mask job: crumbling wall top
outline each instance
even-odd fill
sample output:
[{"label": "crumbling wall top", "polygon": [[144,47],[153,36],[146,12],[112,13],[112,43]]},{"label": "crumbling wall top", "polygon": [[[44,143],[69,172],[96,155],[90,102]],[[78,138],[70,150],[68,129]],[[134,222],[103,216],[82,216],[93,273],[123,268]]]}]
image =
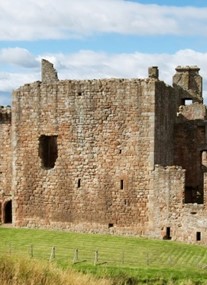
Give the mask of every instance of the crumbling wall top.
[{"label": "crumbling wall top", "polygon": [[195,65],[196,66],[178,66],[175,68],[176,72],[192,72],[190,73],[195,72],[198,74],[200,70],[200,69],[199,67]]},{"label": "crumbling wall top", "polygon": [[58,81],[58,77],[57,72],[53,66],[54,65],[45,59],[42,59],[42,83],[50,83]]},{"label": "crumbling wall top", "polygon": [[150,78],[159,79],[159,70],[157,66],[151,66],[153,67],[149,67],[148,70],[148,77]]}]

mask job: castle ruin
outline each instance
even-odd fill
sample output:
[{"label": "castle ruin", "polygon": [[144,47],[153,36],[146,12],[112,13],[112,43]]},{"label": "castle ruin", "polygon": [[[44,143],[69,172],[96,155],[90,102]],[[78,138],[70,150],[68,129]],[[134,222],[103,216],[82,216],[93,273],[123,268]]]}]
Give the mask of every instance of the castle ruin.
[{"label": "castle ruin", "polygon": [[42,60],[42,81],[26,84],[13,92],[12,108],[0,107],[0,142],[1,146],[0,175],[0,223],[9,223],[18,227],[36,227],[62,229],[77,231],[140,235],[189,242],[207,243],[207,126],[206,107],[203,103],[202,92],[202,79],[196,66],[177,67],[171,87],[159,80],[158,67],[150,67],[148,78],[144,79],[59,80],[52,63]]}]

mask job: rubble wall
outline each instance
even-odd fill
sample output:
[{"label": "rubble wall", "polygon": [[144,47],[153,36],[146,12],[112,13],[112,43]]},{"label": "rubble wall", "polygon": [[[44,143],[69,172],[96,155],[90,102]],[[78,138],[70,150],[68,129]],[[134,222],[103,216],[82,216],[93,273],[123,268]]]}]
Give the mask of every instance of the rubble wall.
[{"label": "rubble wall", "polygon": [[177,109],[176,102],[177,98],[174,89],[170,86],[166,86],[165,82],[159,81],[156,82],[155,101],[155,131],[154,135],[155,139],[155,145],[154,149],[155,163],[163,166],[172,165],[174,164],[174,154],[173,150],[174,142],[174,128],[176,120],[176,107]]},{"label": "rubble wall", "polygon": [[206,171],[205,165],[202,165],[202,152],[207,150],[206,127],[205,119],[206,113],[206,108],[203,104],[195,103],[188,106],[180,106],[177,119],[177,123],[175,127],[174,152],[174,162],[176,165],[180,165],[186,170],[185,189],[185,194],[184,203],[195,203],[204,204],[204,193],[207,189],[204,189],[204,174]]},{"label": "rubble wall", "polygon": [[[206,208],[206,204],[190,203],[184,203],[185,179],[185,170],[181,167],[177,166],[163,167],[156,164],[154,172],[152,170],[153,183],[152,190],[150,194],[150,211],[149,236],[159,238],[175,240],[191,243],[197,243],[206,244],[207,240],[207,226],[206,219],[207,213]],[[205,172],[204,177],[205,188],[207,184],[207,176]],[[169,232],[171,235],[167,236]]]},{"label": "rubble wall", "polygon": [[0,107],[0,144],[1,148],[0,155],[0,210],[1,208],[0,215],[0,222],[4,222],[4,207],[7,202],[7,201],[11,200],[12,197],[11,192],[11,178],[12,162],[11,141],[11,108],[9,107],[2,107],[4,106]]},{"label": "rubble wall", "polygon": [[150,222],[151,220],[150,229],[150,235],[159,238],[165,238],[167,233],[165,229],[170,228],[171,235],[175,240],[175,230],[178,226],[177,220],[181,221],[180,220],[181,211],[183,206],[183,199],[185,176],[185,170],[178,166],[170,166],[164,167],[156,164],[154,171],[152,171],[152,181],[153,181],[150,194]]},{"label": "rubble wall", "polygon": [[[137,80],[111,79],[109,80],[61,81],[48,84],[38,82],[26,85],[13,92],[13,138],[15,163],[15,170],[13,176],[13,189],[15,193],[15,226],[38,226],[64,228],[86,231],[110,231],[142,234],[148,229],[148,216],[149,174],[154,167],[154,131],[155,79]],[[49,136],[53,137],[53,141],[57,141],[57,157],[54,167],[49,169],[45,168],[41,157],[44,147],[40,147],[41,141],[47,140]]]}]

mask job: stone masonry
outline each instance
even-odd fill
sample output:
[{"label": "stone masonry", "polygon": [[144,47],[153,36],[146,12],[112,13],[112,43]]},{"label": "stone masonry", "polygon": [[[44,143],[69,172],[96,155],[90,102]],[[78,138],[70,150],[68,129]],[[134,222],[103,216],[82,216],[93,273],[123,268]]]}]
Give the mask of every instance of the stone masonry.
[{"label": "stone masonry", "polygon": [[13,92],[12,113],[10,107],[0,107],[0,137],[1,149],[0,172],[0,223],[13,223],[16,227],[34,227],[51,228],[81,231],[139,235],[190,242],[207,243],[207,198],[207,129],[206,108],[203,104],[202,91],[202,80],[197,66],[177,67],[172,87],[159,80],[159,71],[157,67],[148,68],[149,77],[145,79],[60,80],[51,62],[42,60],[42,81],[26,84]]}]

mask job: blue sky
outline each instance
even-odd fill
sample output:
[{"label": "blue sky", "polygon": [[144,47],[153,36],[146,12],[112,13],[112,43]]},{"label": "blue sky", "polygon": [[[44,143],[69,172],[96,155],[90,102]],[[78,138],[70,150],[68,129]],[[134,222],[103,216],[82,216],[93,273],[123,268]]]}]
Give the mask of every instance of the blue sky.
[{"label": "blue sky", "polygon": [[40,70],[40,60],[45,58],[53,62],[60,79],[74,79],[119,77],[123,78],[146,77],[148,67],[158,65],[160,72],[160,79],[170,84],[176,65],[197,65],[201,68],[200,73],[204,79],[204,97],[207,102],[207,47],[206,43],[207,35],[207,0],[180,1],[144,0],[63,0],[8,0],[0,2],[0,105],[11,104],[11,91],[24,84],[41,79]]}]

